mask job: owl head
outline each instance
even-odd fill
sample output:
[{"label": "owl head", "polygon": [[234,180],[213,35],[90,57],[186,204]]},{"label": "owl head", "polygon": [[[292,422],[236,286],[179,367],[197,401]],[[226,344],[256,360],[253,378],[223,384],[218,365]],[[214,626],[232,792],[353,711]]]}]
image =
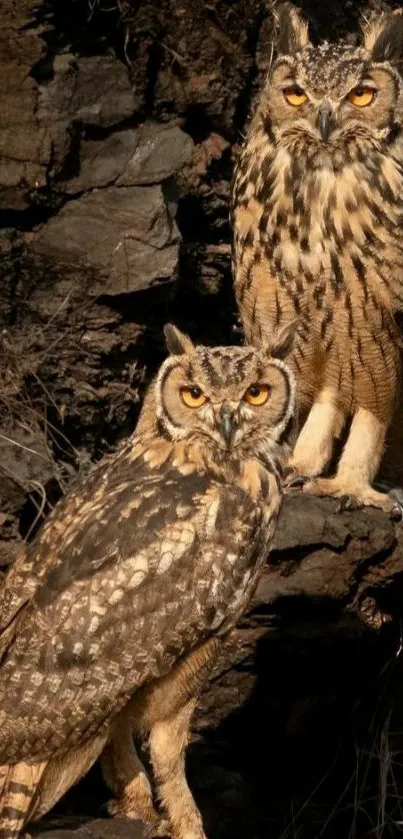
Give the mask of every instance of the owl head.
[{"label": "owl head", "polygon": [[331,154],[341,148],[340,160],[348,164],[355,155],[357,137],[378,148],[393,141],[401,131],[403,116],[403,86],[399,70],[403,57],[403,15],[401,11],[385,14],[363,30],[361,46],[353,46],[345,42],[334,43],[324,42],[315,47],[310,43],[307,26],[296,9],[289,3],[283,3],[278,14],[278,34],[276,48],[276,58],[271,67],[260,101],[265,127],[273,142],[291,151],[302,148],[321,152],[327,163]]},{"label": "owl head", "polygon": [[295,331],[295,325],[283,330],[271,344],[259,347],[209,347],[196,345],[173,325],[166,325],[164,330],[169,356],[162,365],[156,379],[153,391],[158,431],[166,438],[176,441],[186,438],[201,438],[205,444],[210,443],[214,449],[228,455],[264,446],[270,449],[270,444],[283,443],[292,432],[295,396],[295,384],[292,375],[283,360],[291,348]]}]

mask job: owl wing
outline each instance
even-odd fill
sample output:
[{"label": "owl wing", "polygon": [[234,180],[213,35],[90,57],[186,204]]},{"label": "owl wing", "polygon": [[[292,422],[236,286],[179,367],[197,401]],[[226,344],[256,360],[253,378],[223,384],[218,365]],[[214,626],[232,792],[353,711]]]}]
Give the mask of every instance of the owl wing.
[{"label": "owl wing", "polygon": [[[34,594],[15,617],[15,631],[0,668],[0,763],[15,762],[27,757],[41,760],[95,734],[126,702],[138,686],[167,672],[175,660],[198,641],[210,635],[225,616],[241,570],[235,561],[251,528],[256,526],[256,508],[247,495],[235,487],[228,488],[222,505],[222,492],[207,472],[184,475],[174,466],[150,470],[143,460],[133,463],[120,459],[82,494],[75,526],[69,521],[69,504],[62,506],[51,527],[35,547],[34,566],[39,567],[42,552],[51,550],[53,532],[53,557],[36,586]],[[226,555],[231,554],[231,573],[223,571]],[[227,529],[230,520],[241,523],[235,534]],[[245,549],[245,563],[252,561]]]},{"label": "owl wing", "polygon": [[20,551],[0,588],[0,663],[16,631],[18,617],[26,604],[31,600],[47,573],[57,562],[57,553],[69,526],[76,522],[79,511],[84,503],[90,499],[100,481],[101,475],[115,459],[118,466],[122,454],[117,452],[114,458],[106,457],[98,464],[94,465],[84,485],[78,484],[76,488],[73,487],[66,498],[60,501],[48,518],[38,537],[30,546],[22,545]]}]

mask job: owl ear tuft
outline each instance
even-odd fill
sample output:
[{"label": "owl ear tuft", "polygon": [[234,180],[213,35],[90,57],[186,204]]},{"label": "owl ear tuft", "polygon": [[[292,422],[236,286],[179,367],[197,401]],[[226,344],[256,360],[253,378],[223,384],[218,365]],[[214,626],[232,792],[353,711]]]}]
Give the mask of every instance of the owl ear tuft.
[{"label": "owl ear tuft", "polygon": [[403,57],[403,9],[398,9],[391,13],[385,13],[377,20],[364,27],[364,45],[366,49],[371,55],[373,61],[378,62],[388,61],[391,62],[400,62]]},{"label": "owl ear tuft", "polygon": [[284,2],[281,6],[274,14],[277,21],[278,31],[276,43],[279,54],[286,55],[292,55],[298,52],[309,43],[308,24],[303,19],[298,9],[288,2]]},{"label": "owl ear tuft", "polygon": [[298,323],[297,319],[292,321],[276,331],[267,342],[265,347],[267,354],[274,358],[283,359],[287,357],[293,348],[295,341]]},{"label": "owl ear tuft", "polygon": [[194,351],[194,345],[189,337],[172,324],[166,324],[164,327],[164,334],[167,348],[170,354],[177,355],[188,354]]}]

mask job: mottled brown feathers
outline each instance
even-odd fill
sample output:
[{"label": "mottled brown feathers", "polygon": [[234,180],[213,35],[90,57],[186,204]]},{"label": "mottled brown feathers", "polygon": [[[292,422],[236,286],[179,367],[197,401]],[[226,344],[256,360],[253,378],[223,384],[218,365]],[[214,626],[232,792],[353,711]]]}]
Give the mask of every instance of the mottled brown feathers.
[{"label": "mottled brown feathers", "polygon": [[[281,503],[281,464],[288,447],[294,406],[294,381],[283,361],[271,357],[267,342],[258,350],[247,347],[199,348],[172,326],[165,329],[170,354],[147,393],[137,431],[111,455],[104,458],[57,506],[39,535],[7,575],[0,600],[0,839],[16,839],[28,819],[45,813],[106,747],[105,771],[116,797],[111,813],[158,820],[149,783],[131,742],[131,730],[150,731],[150,747],[157,786],[166,810],[171,835],[177,839],[203,839],[201,820],[185,781],[182,756],[191,714],[220,637],[232,628],[248,602],[271,543]],[[250,406],[243,396],[252,387],[252,394],[263,393],[259,407]],[[194,391],[197,410],[187,407],[182,389]],[[277,344],[283,355],[292,338],[284,329]],[[15,807],[15,783],[21,785],[18,813]]]}]

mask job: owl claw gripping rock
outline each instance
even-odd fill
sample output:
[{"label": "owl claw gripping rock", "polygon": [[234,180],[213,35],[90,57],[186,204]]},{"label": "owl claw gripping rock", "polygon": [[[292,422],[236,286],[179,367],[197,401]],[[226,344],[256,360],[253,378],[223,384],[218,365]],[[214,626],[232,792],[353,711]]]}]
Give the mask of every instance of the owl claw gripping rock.
[{"label": "owl claw gripping rock", "polygon": [[[258,99],[235,171],[232,200],[232,221],[234,229],[233,265],[235,290],[247,342],[254,344],[264,335],[298,317],[297,337],[289,361],[297,380],[297,401],[300,420],[299,433],[289,465],[296,474],[311,479],[303,485],[303,492],[354,498],[355,502],[393,511],[395,499],[374,489],[373,482],[378,473],[392,484],[403,482],[402,341],[395,317],[403,308],[403,83],[401,73],[403,54],[403,14],[390,12],[366,27],[359,45],[324,42],[315,47],[310,43],[307,25],[292,5],[284,2],[279,9],[276,54]],[[337,454],[337,443],[342,447],[335,474],[328,474]]]},{"label": "owl claw gripping rock", "polygon": [[[0,595],[0,839],[16,839],[29,821],[43,816],[100,755],[104,776],[114,796],[109,813],[150,823],[154,835],[170,834],[175,839],[204,839],[203,823],[185,779],[184,752],[193,708],[221,644],[247,606],[272,542],[282,498],[280,473],[293,425],[295,379],[281,359],[290,349],[294,327],[279,331],[269,346],[209,348],[197,345],[171,325],[165,329],[169,355],[147,393],[135,433],[113,454],[104,458],[56,507],[42,531],[10,570]],[[133,739],[147,737],[159,809],[155,804],[149,779],[134,747]]]}]

